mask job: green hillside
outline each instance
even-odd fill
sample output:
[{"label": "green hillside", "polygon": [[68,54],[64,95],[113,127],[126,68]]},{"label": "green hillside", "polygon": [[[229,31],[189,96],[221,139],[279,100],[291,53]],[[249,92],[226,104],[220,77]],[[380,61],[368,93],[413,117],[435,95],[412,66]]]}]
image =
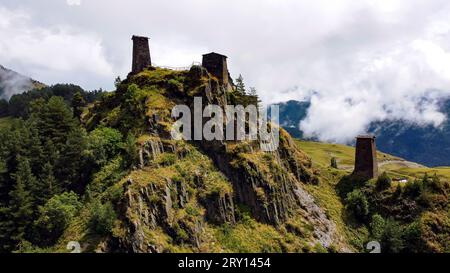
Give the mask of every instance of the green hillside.
[{"label": "green hillside", "polygon": [[7,129],[11,124],[13,120],[13,118],[7,117],[3,117],[5,118],[0,118],[0,129]]},{"label": "green hillside", "polygon": [[[354,164],[355,151],[354,147],[338,144],[334,144],[310,141],[296,140],[298,147],[310,156],[315,164],[319,167],[329,167],[332,156],[337,159],[338,166],[339,170],[352,171]],[[439,167],[431,168],[415,163],[407,161],[401,158],[397,157],[378,151],[377,156],[380,172],[385,171],[397,179],[404,178],[412,179],[417,178],[422,178],[425,173],[432,175],[436,174],[441,178],[450,181],[450,167]]]},{"label": "green hillside", "polygon": [[[351,175],[353,169],[355,148],[343,145],[296,140],[297,146],[311,158],[313,163],[320,171],[321,183],[317,185],[307,185],[308,190],[336,223],[341,232],[354,247],[359,250],[364,250],[365,241],[373,240],[382,241],[382,247],[387,246],[387,252],[450,252],[450,211],[448,206],[450,189],[450,167],[428,168],[378,151],[379,172],[383,175],[377,180],[363,181]],[[338,168],[332,168],[330,165],[332,157],[336,158]],[[352,194],[360,198],[350,198],[349,194]],[[389,182],[383,183],[385,177]],[[384,177],[383,172],[388,175]]]}]

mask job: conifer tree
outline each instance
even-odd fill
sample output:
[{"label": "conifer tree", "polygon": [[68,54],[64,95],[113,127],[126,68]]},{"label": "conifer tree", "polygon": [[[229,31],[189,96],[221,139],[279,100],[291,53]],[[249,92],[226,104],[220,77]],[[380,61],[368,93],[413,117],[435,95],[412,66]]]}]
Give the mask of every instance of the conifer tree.
[{"label": "conifer tree", "polygon": [[238,92],[240,94],[245,94],[246,92],[245,83],[244,85],[244,80],[241,74],[240,74],[238,78],[236,80],[236,92]]},{"label": "conifer tree", "polygon": [[35,199],[38,206],[44,205],[53,195],[60,192],[60,188],[55,178],[54,173],[53,166],[48,162],[44,164],[42,173],[36,183],[37,187],[33,191],[33,195]]},{"label": "conifer tree", "polygon": [[26,231],[32,221],[33,213],[33,202],[32,197],[28,188],[30,184],[35,183],[35,178],[32,174],[28,159],[20,158],[17,172],[14,174],[15,184],[13,189],[10,193],[9,216],[9,220],[13,222],[11,233],[11,237],[15,242],[19,242],[25,239]]},{"label": "conifer tree", "polygon": [[73,97],[71,104],[73,111],[74,116],[78,119],[80,120],[81,119],[81,115],[83,111],[83,107],[87,104],[86,103],[81,93],[80,92],[76,92]]}]

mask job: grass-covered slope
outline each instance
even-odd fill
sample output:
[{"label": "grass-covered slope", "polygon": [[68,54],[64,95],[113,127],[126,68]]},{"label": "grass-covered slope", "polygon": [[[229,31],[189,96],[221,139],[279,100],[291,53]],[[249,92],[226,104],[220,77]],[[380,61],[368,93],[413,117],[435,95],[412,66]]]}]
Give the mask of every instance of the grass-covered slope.
[{"label": "grass-covered slope", "polygon": [[[450,212],[449,208],[450,180],[450,171],[449,167],[430,168],[379,152],[377,156],[379,164],[380,178],[368,181],[364,181],[350,175],[353,169],[355,149],[349,146],[297,140],[298,147],[310,156],[314,166],[320,170],[322,183],[318,186],[314,185],[307,185],[308,189],[318,201],[321,206],[325,208],[340,230],[357,250],[364,251],[366,243],[373,240],[381,242],[382,252],[450,252]],[[337,160],[337,168],[330,167],[332,158]]]},{"label": "grass-covered slope", "polygon": [[[354,147],[338,144],[333,144],[318,142],[297,140],[300,149],[306,153],[312,158],[313,164],[317,164],[317,166],[324,167],[330,166],[331,158],[337,158],[338,169],[349,171],[353,170],[354,165],[355,151]],[[430,175],[437,174],[441,179],[450,180],[450,167],[437,167],[431,168],[412,162],[407,161],[401,158],[397,157],[378,151],[377,156],[380,172],[385,171],[392,176],[399,179],[404,178],[409,179],[422,178],[425,173]]]}]

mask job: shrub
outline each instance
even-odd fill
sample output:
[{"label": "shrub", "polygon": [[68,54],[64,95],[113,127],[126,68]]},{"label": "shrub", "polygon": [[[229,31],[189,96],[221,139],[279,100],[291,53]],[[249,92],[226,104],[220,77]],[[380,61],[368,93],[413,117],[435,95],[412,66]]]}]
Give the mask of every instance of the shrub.
[{"label": "shrub", "polygon": [[404,248],[407,252],[418,253],[425,252],[426,250],[424,247],[422,236],[422,230],[420,225],[420,221],[416,221],[412,223],[406,228],[406,229],[404,233]]},{"label": "shrub", "polygon": [[401,226],[395,221],[392,219],[388,219],[385,224],[385,228],[382,236],[381,237],[381,251],[384,253],[398,253],[402,251],[404,243],[402,238],[403,234],[403,230]]},{"label": "shrub", "polygon": [[99,203],[101,202],[95,202],[91,208],[91,217],[89,221],[89,227],[94,231],[102,235],[109,234],[113,228],[114,222],[117,217],[112,205],[109,201],[104,204]]},{"label": "shrub", "polygon": [[376,240],[380,240],[383,234],[385,226],[385,220],[378,214],[374,214],[372,217],[371,223],[370,224],[370,228],[372,236],[372,238]]},{"label": "shrub", "polygon": [[421,181],[416,180],[412,182],[410,181],[407,182],[404,188],[404,193],[409,196],[413,198],[420,196],[423,190],[423,186]]},{"label": "shrub", "polygon": [[78,196],[72,192],[66,192],[59,195],[56,195],[47,201],[45,205],[39,208],[40,215],[34,224],[37,230],[39,239],[41,245],[52,245],[61,235],[75,215],[76,215],[82,204],[78,200]]},{"label": "shrub", "polygon": [[403,189],[401,185],[397,185],[396,189],[393,194],[393,198],[398,198],[402,195]]},{"label": "shrub", "polygon": [[98,172],[94,174],[92,182],[88,186],[91,193],[94,196],[103,192],[109,187],[121,179],[124,175],[124,170],[122,169],[124,162],[123,158],[120,156],[110,161],[101,168]]},{"label": "shrub", "polygon": [[352,212],[356,219],[363,221],[365,220],[369,212],[369,204],[366,197],[363,192],[357,189],[347,194],[346,202],[347,204],[347,209]]},{"label": "shrub", "polygon": [[335,157],[332,157],[330,161],[330,164],[331,168],[338,169],[337,161]]},{"label": "shrub", "polygon": [[435,173],[434,175],[431,180],[432,181],[429,181],[427,186],[429,187],[430,191],[435,192],[433,193],[438,193],[445,194],[446,192],[444,185],[445,184],[441,182],[439,178]]},{"label": "shrub", "polygon": [[177,159],[176,155],[175,155],[171,153],[161,153],[157,158],[156,163],[162,166],[170,166],[176,163]]},{"label": "shrub", "polygon": [[139,158],[139,154],[137,146],[137,141],[135,137],[131,134],[128,134],[125,143],[124,142],[125,160],[128,166],[133,166],[137,163]]},{"label": "shrub", "polygon": [[185,242],[189,240],[189,236],[187,232],[181,227],[179,223],[175,223],[173,227],[174,234],[175,236],[175,240],[179,242]]},{"label": "shrub", "polygon": [[356,189],[362,188],[363,187],[367,184],[367,180],[357,175],[353,174],[349,175],[343,176],[336,186],[337,186],[337,190],[340,197],[344,199],[346,198],[347,194],[351,192]]},{"label": "shrub", "polygon": [[384,172],[377,178],[376,185],[377,190],[385,190],[391,187],[391,179],[386,172]]},{"label": "shrub", "polygon": [[99,127],[91,132],[89,135],[89,146],[91,154],[93,160],[98,166],[102,166],[106,164],[113,158],[117,156],[120,150],[123,146],[122,140],[123,136],[118,130],[112,128],[104,127]]}]

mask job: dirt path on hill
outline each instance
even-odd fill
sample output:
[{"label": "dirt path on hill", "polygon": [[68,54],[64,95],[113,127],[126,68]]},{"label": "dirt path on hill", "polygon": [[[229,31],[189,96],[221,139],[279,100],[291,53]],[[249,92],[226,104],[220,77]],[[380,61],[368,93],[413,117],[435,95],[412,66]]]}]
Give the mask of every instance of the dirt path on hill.
[{"label": "dirt path on hill", "polygon": [[390,164],[396,164],[406,168],[426,168],[426,166],[413,162],[402,160],[386,160],[388,161],[383,161],[378,163],[378,165],[379,167]]},{"label": "dirt path on hill", "polygon": [[[408,168],[427,168],[427,167],[418,163],[408,161],[404,160],[384,160],[386,161],[382,161],[378,162],[378,167],[381,167],[386,165],[393,164],[399,165],[399,167]],[[341,165],[340,164],[339,169],[348,171],[352,171],[354,167],[355,166],[347,165]]]}]

